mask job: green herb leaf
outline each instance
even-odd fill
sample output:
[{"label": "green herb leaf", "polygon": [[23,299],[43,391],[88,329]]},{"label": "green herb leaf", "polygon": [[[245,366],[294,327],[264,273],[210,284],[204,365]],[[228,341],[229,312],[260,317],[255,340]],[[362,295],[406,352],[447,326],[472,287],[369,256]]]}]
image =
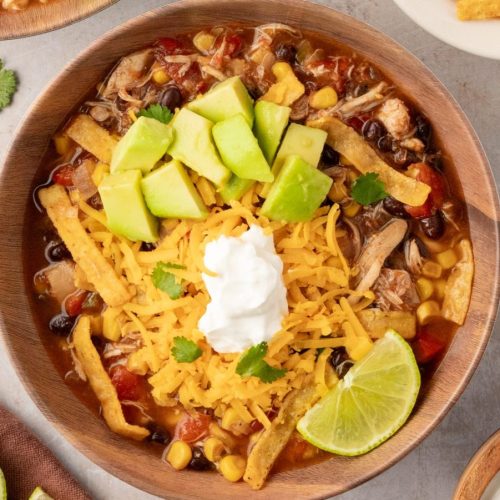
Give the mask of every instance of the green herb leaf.
[{"label": "green herb leaf", "polygon": [[165,124],[167,124],[172,120],[173,114],[168,107],[163,106],[160,104],[151,104],[148,108],[140,110],[137,114],[138,117],[142,116],[155,119]]},{"label": "green herb leaf", "polygon": [[155,287],[163,291],[169,295],[171,299],[178,299],[182,294],[184,290],[182,283],[178,282],[176,276],[168,271],[168,269],[185,269],[185,266],[171,263],[158,262],[152,274],[152,281]]},{"label": "green herb leaf", "polygon": [[2,60],[0,58],[0,111],[11,103],[12,97],[16,90],[17,86],[17,82],[16,77],[13,71],[4,68]]},{"label": "green herb leaf", "polygon": [[201,357],[202,351],[196,343],[182,336],[174,337],[174,346],[171,351],[176,361],[180,363],[192,362]]},{"label": "green herb leaf", "polygon": [[385,186],[383,182],[378,179],[379,175],[373,172],[369,172],[369,173],[362,175],[356,179],[351,188],[351,194],[354,200],[363,205],[369,205],[385,198],[389,195],[385,190]]},{"label": "green herb leaf", "polygon": [[272,367],[263,359],[268,351],[268,347],[266,342],[262,342],[250,348],[242,355],[235,371],[241,376],[244,377],[256,376],[266,383],[270,383],[282,377],[286,373],[286,369],[280,369]]}]

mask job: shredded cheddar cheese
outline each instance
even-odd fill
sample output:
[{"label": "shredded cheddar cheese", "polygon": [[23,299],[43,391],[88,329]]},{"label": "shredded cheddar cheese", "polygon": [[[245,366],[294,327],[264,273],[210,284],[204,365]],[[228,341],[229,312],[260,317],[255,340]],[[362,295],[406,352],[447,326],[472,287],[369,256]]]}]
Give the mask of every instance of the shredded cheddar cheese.
[{"label": "shredded cheddar cheese", "polygon": [[[133,350],[128,355],[127,365],[130,370],[147,377],[152,388],[152,396],[159,406],[174,407],[180,402],[186,409],[200,407],[211,408],[218,418],[229,408],[233,408],[242,421],[249,423],[256,418],[267,430],[271,424],[266,412],[280,407],[288,393],[312,383],[316,385],[318,394],[324,394],[336,380],[327,362],[332,348],[343,346],[359,354],[372,342],[354,313],[373,302],[373,292],[365,292],[353,310],[346,299],[357,292],[349,290],[349,280],[353,272],[341,252],[338,239],[347,235],[337,224],[340,211],[338,206],[320,208],[312,221],[295,224],[273,222],[258,214],[256,186],[245,195],[240,203],[234,201],[230,208],[224,209],[217,205],[217,194],[208,183],[199,187],[204,200],[213,207],[205,221],[167,220],[162,221],[162,238],[155,250],[148,252],[140,251],[140,245],[114,235],[107,229],[105,215],[81,201],[79,207],[83,226],[131,293],[132,299],[118,307],[109,308],[105,311],[104,334],[110,341],[132,344]],[[261,226],[266,233],[273,234],[276,250],[284,265],[283,278],[288,290],[289,313],[271,342],[265,359],[272,366],[287,369],[286,374],[272,383],[265,383],[256,377],[243,378],[235,372],[240,355],[215,353],[196,326],[210,300],[201,276],[205,271],[203,261],[206,243],[222,235],[239,237],[253,224]],[[150,276],[158,261],[183,265],[178,269],[168,269],[184,284],[185,294],[176,301],[154,286]],[[197,343],[203,354],[192,363],[180,363],[170,354],[175,336],[182,336]]]}]

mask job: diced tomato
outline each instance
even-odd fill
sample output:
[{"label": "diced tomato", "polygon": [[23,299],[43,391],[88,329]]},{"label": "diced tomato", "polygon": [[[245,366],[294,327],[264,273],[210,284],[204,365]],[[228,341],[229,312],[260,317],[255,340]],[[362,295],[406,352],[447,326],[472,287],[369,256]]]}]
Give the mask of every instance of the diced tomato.
[{"label": "diced tomato", "polygon": [[123,365],[117,365],[110,370],[111,380],[117,392],[118,398],[120,401],[126,400],[137,401],[141,396],[143,391],[141,377],[131,372]]},{"label": "diced tomato", "polygon": [[235,34],[231,34],[226,37],[226,46],[225,55],[232,57],[238,54],[242,48],[243,42],[241,37]]},{"label": "diced tomato", "polygon": [[53,174],[53,181],[56,183],[66,187],[73,186],[73,178],[74,168],[70,165],[64,165],[56,170]]},{"label": "diced tomato", "polygon": [[282,453],[282,457],[289,462],[294,463],[298,462],[306,458],[311,458],[314,454],[314,450],[313,446],[304,440],[298,435],[294,434],[289,440],[284,449]]},{"label": "diced tomato", "polygon": [[191,443],[200,440],[208,434],[209,428],[212,418],[208,415],[197,412],[196,413],[190,414],[186,413],[177,424],[175,433],[177,438],[186,442]]},{"label": "diced tomato", "polygon": [[158,40],[157,45],[163,48],[167,55],[181,54],[184,49],[182,42],[178,40],[173,38],[166,37]]},{"label": "diced tomato", "polygon": [[415,356],[418,363],[423,364],[427,363],[436,357],[440,353],[442,352],[445,346],[444,342],[435,336],[427,328],[421,330],[412,345]]},{"label": "diced tomato", "polygon": [[68,316],[75,317],[81,314],[83,306],[83,304],[87,298],[88,292],[84,290],[79,290],[67,297],[64,303],[64,307]]},{"label": "diced tomato", "polygon": [[424,183],[431,187],[431,191],[425,203],[418,207],[404,206],[409,215],[417,219],[429,217],[442,207],[445,196],[445,185],[442,176],[428,165],[424,163],[417,163],[410,166],[408,171],[415,179]]},{"label": "diced tomato", "polygon": [[366,121],[370,120],[370,115],[366,113],[361,115],[352,117],[347,120],[347,124],[356,130],[360,133]]}]

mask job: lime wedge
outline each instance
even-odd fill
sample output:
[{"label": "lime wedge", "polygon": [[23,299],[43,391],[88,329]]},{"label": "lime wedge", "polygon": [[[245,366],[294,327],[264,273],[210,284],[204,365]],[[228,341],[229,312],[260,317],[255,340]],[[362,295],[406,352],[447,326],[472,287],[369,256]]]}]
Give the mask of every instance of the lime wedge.
[{"label": "lime wedge", "polygon": [[0,500],[7,500],[7,487],[5,477],[1,469],[0,470]]},{"label": "lime wedge", "polygon": [[31,494],[28,500],[54,500],[51,496],[46,493],[40,486],[37,486],[33,492]]},{"label": "lime wedge", "polygon": [[389,330],[382,339],[378,340],[367,354],[351,368],[344,378],[310,409],[298,423],[297,428],[301,435],[308,441],[319,448],[339,455],[352,456],[364,454],[384,442],[404,424],[413,409],[420,386],[420,373],[410,345],[393,330]]}]

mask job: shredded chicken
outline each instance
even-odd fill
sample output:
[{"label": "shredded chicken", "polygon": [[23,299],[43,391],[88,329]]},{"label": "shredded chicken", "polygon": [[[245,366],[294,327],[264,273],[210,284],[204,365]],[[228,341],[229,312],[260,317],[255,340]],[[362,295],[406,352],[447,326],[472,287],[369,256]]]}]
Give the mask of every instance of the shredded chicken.
[{"label": "shredded chicken", "polygon": [[358,97],[353,98],[349,100],[344,101],[337,109],[340,114],[346,117],[363,111],[367,111],[381,102],[385,99],[386,92],[389,88],[388,84],[382,81],[367,92]]},{"label": "shredded chicken", "polygon": [[411,310],[418,305],[419,301],[418,295],[415,286],[412,281],[410,275],[407,271],[395,269],[382,268],[379,276],[373,287],[376,297],[375,302],[382,311],[397,310],[395,311]]},{"label": "shredded chicken", "polygon": [[401,141],[400,146],[409,150],[413,151],[417,153],[421,153],[425,150],[425,146],[423,142],[419,139],[414,137],[410,138],[408,138]]},{"label": "shredded chicken", "polygon": [[396,139],[401,140],[410,132],[410,119],[409,110],[401,99],[397,98],[391,98],[386,100],[377,111],[376,116],[382,122],[389,133],[391,135]]},{"label": "shredded chicken", "polygon": [[414,274],[419,274],[421,270],[423,263],[422,257],[417,243],[415,239],[410,240],[406,241],[404,251],[405,259],[405,263],[410,272]]}]

